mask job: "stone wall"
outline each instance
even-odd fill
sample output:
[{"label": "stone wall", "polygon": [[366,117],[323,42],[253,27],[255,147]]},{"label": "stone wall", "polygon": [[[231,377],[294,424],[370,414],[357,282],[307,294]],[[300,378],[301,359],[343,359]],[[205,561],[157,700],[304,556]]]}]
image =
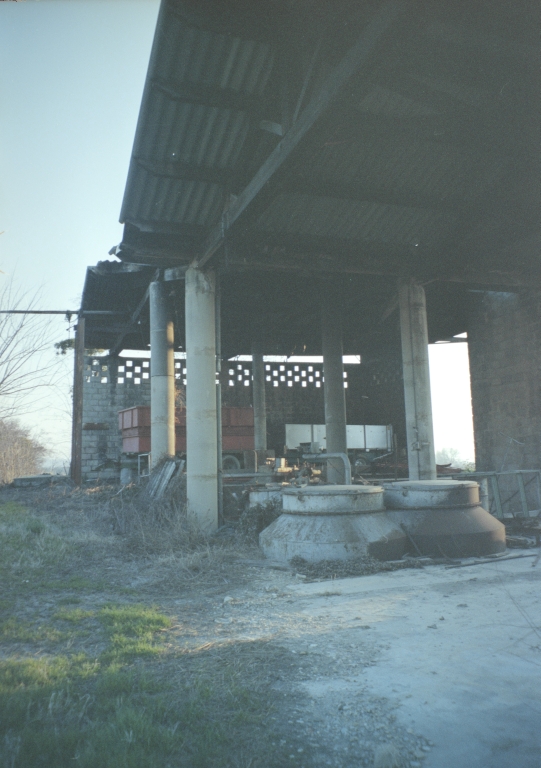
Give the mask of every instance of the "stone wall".
[{"label": "stone wall", "polygon": [[479,471],[541,468],[541,292],[528,292],[521,293],[472,292],[468,328],[471,385],[475,440],[476,466]]}]

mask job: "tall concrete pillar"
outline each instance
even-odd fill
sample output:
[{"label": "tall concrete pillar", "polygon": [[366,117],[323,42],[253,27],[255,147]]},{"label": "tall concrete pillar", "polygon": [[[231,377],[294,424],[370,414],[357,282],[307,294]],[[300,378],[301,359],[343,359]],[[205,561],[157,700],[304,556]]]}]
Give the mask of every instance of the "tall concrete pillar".
[{"label": "tall concrete pillar", "polygon": [[152,464],[154,468],[162,458],[175,455],[175,400],[174,357],[174,327],[170,314],[166,292],[166,285],[162,282],[152,282],[149,291],[151,358],[151,452]]},{"label": "tall concrete pillar", "polygon": [[215,292],[216,288],[215,273],[211,270],[204,272],[195,268],[188,268],[185,279],[186,297],[185,305],[186,317],[186,362],[187,374],[186,397],[187,435],[187,500],[188,516],[203,532],[211,532],[218,527],[218,498],[217,443],[216,348]]},{"label": "tall concrete pillar", "polygon": [[425,291],[423,287],[412,278],[398,282],[402,355],[409,471],[410,479],[432,480],[437,478],[435,457],[428,353],[428,340]]},{"label": "tall concrete pillar", "polygon": [[256,451],[267,451],[267,430],[266,407],[265,380],[265,369],[263,357],[263,348],[261,342],[255,340],[252,344],[252,359],[253,393],[254,429],[254,446]]},{"label": "tall concrete pillar", "polygon": [[[346,410],[343,369],[343,351],[341,313],[338,301],[333,302],[331,297],[324,297],[322,304],[322,341],[324,384],[324,397],[326,432],[326,449],[328,453],[347,453],[346,424]],[[340,460],[327,461],[327,478],[330,483],[345,484],[344,465]]]}]

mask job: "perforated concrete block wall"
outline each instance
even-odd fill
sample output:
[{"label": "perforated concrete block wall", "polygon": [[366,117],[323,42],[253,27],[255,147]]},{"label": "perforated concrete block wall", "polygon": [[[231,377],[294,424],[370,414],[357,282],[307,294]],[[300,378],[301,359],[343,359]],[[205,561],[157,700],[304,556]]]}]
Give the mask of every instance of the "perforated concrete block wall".
[{"label": "perforated concrete block wall", "polygon": [[85,358],[83,392],[82,472],[84,476],[109,461],[118,461],[122,450],[121,434],[118,425],[118,411],[134,405],[150,405],[150,369],[148,360],[89,356]]}]

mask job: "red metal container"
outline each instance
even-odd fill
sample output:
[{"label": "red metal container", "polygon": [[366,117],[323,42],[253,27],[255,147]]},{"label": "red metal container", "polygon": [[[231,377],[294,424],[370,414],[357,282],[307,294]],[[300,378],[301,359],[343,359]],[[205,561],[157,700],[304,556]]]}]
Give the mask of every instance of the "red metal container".
[{"label": "red metal container", "polygon": [[[241,452],[254,449],[254,426],[253,409],[249,407],[224,407],[222,409],[222,446],[223,452]],[[149,453],[151,449],[150,432],[151,415],[149,406],[137,406],[119,411],[119,428],[122,433],[122,449],[124,453]],[[184,407],[175,410],[175,452],[186,452],[186,411]]]}]

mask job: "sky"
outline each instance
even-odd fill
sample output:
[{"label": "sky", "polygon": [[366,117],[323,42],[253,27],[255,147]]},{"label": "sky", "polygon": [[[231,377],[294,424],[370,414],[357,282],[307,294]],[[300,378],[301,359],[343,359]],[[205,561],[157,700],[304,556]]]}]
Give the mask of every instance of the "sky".
[{"label": "sky", "polygon": [[[159,4],[158,0],[25,0],[21,2],[0,2],[0,233],[0,282],[12,279],[21,291],[40,292],[42,309],[78,309],[86,267],[108,258],[108,250],[121,240],[122,228],[118,221],[133,140]],[[466,343],[431,347],[430,356],[436,449],[455,447],[465,459],[473,459],[473,446]],[[55,456],[66,462],[70,448],[69,393],[72,359],[59,360],[58,384],[32,413],[21,416],[21,422],[40,433]],[[67,322],[60,316],[51,321],[51,357],[54,343],[72,334]]]}]

